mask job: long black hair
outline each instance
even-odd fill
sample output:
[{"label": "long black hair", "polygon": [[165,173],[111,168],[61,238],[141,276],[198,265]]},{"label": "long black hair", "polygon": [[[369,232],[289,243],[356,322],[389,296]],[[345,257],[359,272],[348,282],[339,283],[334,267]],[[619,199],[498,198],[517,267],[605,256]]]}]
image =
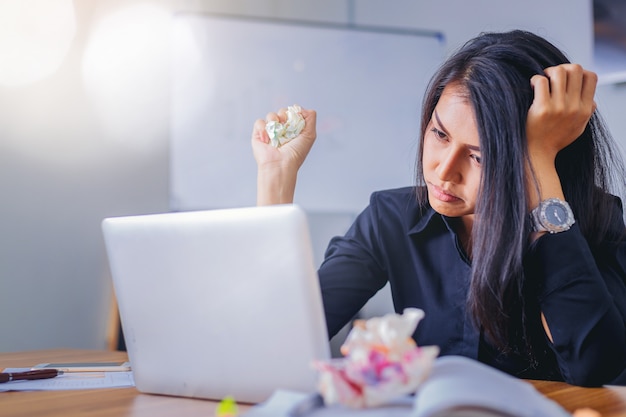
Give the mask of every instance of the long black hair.
[{"label": "long black hair", "polygon": [[[418,201],[427,205],[428,197],[424,184],[422,160],[425,130],[443,91],[448,84],[455,83],[463,88],[474,110],[481,148],[481,177],[472,232],[472,276],[467,300],[469,312],[491,342],[505,352],[520,346],[523,351],[531,350],[526,328],[528,310],[525,305],[523,254],[528,248],[530,232],[526,175],[526,167],[529,161],[526,136],[526,118],[534,96],[529,80],[549,67],[570,62],[561,51],[542,37],[525,31],[516,30],[503,33],[485,33],[471,40],[445,61],[431,79],[424,98],[421,125],[421,140],[416,167]],[[603,241],[624,238],[623,222],[615,221],[614,201],[609,194],[622,192],[618,187],[624,187],[624,166],[608,132],[596,110],[580,137],[557,155],[556,166],[566,198],[571,206],[580,229],[592,247]],[[539,311],[535,308],[532,320],[537,320]]]}]

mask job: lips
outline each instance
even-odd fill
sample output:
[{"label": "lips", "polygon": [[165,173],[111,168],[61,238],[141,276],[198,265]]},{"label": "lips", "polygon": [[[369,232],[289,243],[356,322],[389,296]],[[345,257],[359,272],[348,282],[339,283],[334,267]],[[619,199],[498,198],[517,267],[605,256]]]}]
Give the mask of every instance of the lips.
[{"label": "lips", "polygon": [[453,202],[461,200],[461,199],[439,187],[429,183],[430,187],[431,193],[437,200],[439,200],[443,202]]}]

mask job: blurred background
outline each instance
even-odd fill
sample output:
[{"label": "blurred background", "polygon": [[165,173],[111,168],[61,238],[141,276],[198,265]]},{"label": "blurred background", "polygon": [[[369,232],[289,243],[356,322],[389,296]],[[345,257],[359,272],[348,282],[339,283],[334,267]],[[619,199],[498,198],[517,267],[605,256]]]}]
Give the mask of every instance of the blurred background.
[{"label": "blurred background", "polygon": [[[173,195],[172,141],[177,131],[171,127],[173,108],[184,108],[184,103],[173,103],[172,18],[178,14],[214,13],[291,22],[296,25],[319,24],[341,27],[361,26],[372,29],[421,32],[436,37],[441,52],[427,60],[440,59],[468,39],[485,30],[529,29],[541,34],[566,51],[571,60],[595,70],[601,75],[597,104],[623,151],[626,147],[626,118],[622,117],[626,98],[626,41],[623,2],[612,0],[434,0],[73,0],[0,0],[0,250],[0,352],[63,347],[101,349],[116,347],[114,299],[100,226],[103,217],[163,212],[186,208]],[[246,142],[254,120],[241,121]],[[267,45],[269,59],[282,48],[280,44]],[[356,212],[340,212],[348,222]],[[396,113],[391,107],[383,117],[393,118]]]}]

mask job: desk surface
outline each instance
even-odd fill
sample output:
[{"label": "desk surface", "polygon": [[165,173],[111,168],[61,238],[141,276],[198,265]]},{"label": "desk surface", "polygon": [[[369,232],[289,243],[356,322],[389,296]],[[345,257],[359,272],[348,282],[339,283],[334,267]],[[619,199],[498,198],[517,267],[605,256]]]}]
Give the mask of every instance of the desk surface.
[{"label": "desk surface", "polygon": [[[135,417],[149,416],[154,417],[176,416],[181,417],[214,417],[217,403],[212,401],[171,397],[139,393],[135,388],[117,388],[110,389],[45,392],[0,392],[0,408],[2,416],[13,417],[66,417],[81,416],[116,417],[121,415]],[[581,388],[558,382],[540,381],[531,381],[539,391],[561,404],[566,410],[573,411],[580,408],[589,407],[601,413],[602,417],[626,417],[626,387],[596,388]],[[98,361],[110,361],[127,360],[126,352],[59,349],[52,350],[10,353],[0,353],[0,369],[11,367],[27,367],[43,362]],[[245,411],[249,406],[239,405],[240,411]]]},{"label": "desk surface", "polygon": [[[149,417],[214,417],[217,403],[212,401],[143,394],[139,393],[135,388],[109,388],[111,389],[34,392],[0,392],[0,415],[8,417],[62,417],[87,416],[110,417],[116,416]],[[26,367],[45,362],[117,361],[127,360],[127,352],[58,349],[60,350],[51,350],[10,353],[0,353],[0,369],[11,367]],[[246,405],[239,405],[240,412],[246,409]]]}]

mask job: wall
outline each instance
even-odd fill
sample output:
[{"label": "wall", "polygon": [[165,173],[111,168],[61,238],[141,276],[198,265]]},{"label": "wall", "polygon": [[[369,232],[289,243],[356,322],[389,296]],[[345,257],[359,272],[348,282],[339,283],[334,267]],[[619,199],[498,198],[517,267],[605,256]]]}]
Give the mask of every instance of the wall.
[{"label": "wall", "polygon": [[[32,84],[12,87],[0,86],[0,187],[3,203],[0,207],[0,351],[61,347],[104,348],[111,292],[100,228],[102,217],[115,215],[168,210],[168,82],[167,59],[162,59],[160,65],[144,68],[151,73],[144,78],[145,84],[120,92],[111,86],[109,100],[120,99],[117,105],[105,104],[103,91],[95,91],[84,82],[83,59],[89,52],[97,24],[115,8],[115,1],[76,1],[76,36],[60,68],[49,76]],[[114,68],[109,61],[110,67],[102,66],[105,70],[125,74],[125,67]],[[133,80],[124,80],[118,86],[127,87]],[[126,118],[119,118],[120,111],[128,113]],[[110,124],[111,119],[119,119],[120,123]],[[138,107],[129,110],[126,105]],[[154,64],[157,59],[145,63]]]},{"label": "wall", "polygon": [[[99,222],[106,216],[168,211],[168,177],[169,85],[167,16],[178,11],[204,11],[334,22],[444,30],[450,49],[482,30],[500,30],[519,26],[538,31],[568,50],[575,61],[590,63],[591,31],[588,16],[590,2],[583,0],[569,1],[566,19],[558,1],[442,0],[434,2],[402,0],[304,0],[296,2],[289,0],[154,0],[150,1],[112,0],[75,1],[76,35],[59,69],[37,82],[19,87],[0,86],[0,190],[3,196],[0,219],[0,351],[62,347],[104,348],[111,293]],[[608,87],[602,93],[600,108],[617,109],[625,100],[623,88]],[[624,144],[626,128],[620,115],[612,112],[609,121]],[[109,30],[107,38],[97,38],[99,30]]]}]

